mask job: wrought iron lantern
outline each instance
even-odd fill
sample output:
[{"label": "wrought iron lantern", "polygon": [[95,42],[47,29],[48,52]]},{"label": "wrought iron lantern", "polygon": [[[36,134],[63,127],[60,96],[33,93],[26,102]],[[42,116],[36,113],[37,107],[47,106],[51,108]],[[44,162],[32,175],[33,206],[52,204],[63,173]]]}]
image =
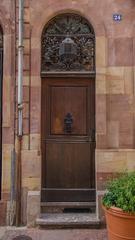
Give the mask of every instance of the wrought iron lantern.
[{"label": "wrought iron lantern", "polygon": [[62,60],[67,59],[65,60],[70,59],[68,60],[73,59],[71,60],[75,59],[76,55],[77,57],[77,46],[75,42],[69,37],[66,37],[62,42],[60,45],[59,51],[59,55],[61,59]]}]

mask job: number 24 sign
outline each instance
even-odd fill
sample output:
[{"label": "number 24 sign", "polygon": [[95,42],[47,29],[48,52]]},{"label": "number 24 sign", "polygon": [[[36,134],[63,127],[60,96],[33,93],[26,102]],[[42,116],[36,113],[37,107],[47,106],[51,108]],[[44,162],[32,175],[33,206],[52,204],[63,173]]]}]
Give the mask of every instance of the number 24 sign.
[{"label": "number 24 sign", "polygon": [[122,15],[120,14],[113,14],[113,20],[116,21],[121,21],[122,19]]}]

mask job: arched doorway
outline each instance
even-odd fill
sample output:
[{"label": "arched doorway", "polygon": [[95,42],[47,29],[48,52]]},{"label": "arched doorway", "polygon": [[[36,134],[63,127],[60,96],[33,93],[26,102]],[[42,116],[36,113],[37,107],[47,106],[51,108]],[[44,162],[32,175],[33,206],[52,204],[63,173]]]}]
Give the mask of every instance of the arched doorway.
[{"label": "arched doorway", "polygon": [[81,203],[81,207],[89,203],[95,203],[95,143],[95,58],[95,36],[93,28],[87,20],[76,14],[61,14],[50,20],[43,30],[41,47],[42,47],[41,73],[42,81],[42,167],[42,189],[41,198],[42,202],[57,202],[61,203],[70,202],[71,206],[76,204]]},{"label": "arched doorway", "polygon": [[3,77],[3,32],[1,26],[0,27],[0,200],[1,198],[1,186],[2,170],[2,87],[3,83],[2,85]]}]

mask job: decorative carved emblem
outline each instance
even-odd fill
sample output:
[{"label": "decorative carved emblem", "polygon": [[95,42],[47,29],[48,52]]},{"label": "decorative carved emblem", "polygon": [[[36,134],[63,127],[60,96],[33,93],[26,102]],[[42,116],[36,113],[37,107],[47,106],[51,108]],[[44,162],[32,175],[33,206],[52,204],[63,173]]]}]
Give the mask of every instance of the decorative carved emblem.
[{"label": "decorative carved emblem", "polygon": [[78,15],[74,14],[62,14],[52,19],[44,29],[42,35],[42,71],[95,71],[95,38],[94,31],[91,25],[85,19]]}]

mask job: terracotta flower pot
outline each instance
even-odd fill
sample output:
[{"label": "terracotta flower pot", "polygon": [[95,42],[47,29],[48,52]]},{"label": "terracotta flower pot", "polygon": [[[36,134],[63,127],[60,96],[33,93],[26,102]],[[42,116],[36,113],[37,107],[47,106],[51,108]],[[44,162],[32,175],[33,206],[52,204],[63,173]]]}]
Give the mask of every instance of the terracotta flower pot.
[{"label": "terracotta flower pot", "polygon": [[131,214],[123,212],[121,209],[113,207],[109,209],[106,209],[103,205],[103,210],[104,208],[106,218],[107,226],[109,240],[135,240],[135,214]]}]

